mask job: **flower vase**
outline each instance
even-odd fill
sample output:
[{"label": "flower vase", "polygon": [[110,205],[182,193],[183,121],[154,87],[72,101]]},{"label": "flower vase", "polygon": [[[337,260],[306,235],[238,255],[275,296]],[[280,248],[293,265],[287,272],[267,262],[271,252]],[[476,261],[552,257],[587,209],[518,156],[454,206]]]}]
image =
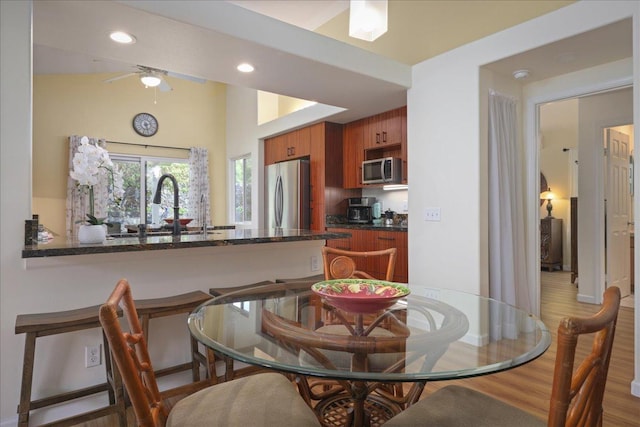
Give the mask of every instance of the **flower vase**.
[{"label": "flower vase", "polygon": [[78,241],[84,244],[99,243],[103,243],[106,239],[106,225],[80,225],[78,232]]}]

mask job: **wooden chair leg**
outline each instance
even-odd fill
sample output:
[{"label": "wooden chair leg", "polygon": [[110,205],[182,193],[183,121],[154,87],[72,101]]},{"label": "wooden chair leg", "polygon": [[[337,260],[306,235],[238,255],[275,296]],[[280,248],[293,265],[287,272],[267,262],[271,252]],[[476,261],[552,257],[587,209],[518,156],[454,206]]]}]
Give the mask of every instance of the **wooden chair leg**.
[{"label": "wooden chair leg", "polygon": [[18,427],[28,427],[30,407],[32,386],[36,335],[35,333],[27,333],[26,336],[23,364],[22,380],[19,405],[18,410]]}]

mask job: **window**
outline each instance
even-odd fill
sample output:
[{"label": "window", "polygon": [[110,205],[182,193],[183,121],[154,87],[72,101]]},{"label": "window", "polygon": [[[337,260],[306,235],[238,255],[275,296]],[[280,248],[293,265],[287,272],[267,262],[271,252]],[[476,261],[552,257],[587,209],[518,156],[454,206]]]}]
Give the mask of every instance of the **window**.
[{"label": "window", "polygon": [[[155,158],[149,157],[111,154],[111,160],[116,164],[123,175],[124,186],[124,196],[119,204],[113,203],[109,206],[108,217],[110,221],[126,224],[153,223],[154,218],[157,224],[161,224],[164,218],[172,218],[174,201],[173,196],[173,184],[165,179],[161,193],[161,202],[159,206],[151,206],[159,178],[166,173],[172,174],[178,182],[179,204],[181,217],[187,216],[189,180],[189,165],[187,159],[169,158]],[[144,188],[144,193],[140,190]]]},{"label": "window", "polygon": [[235,223],[246,223],[251,222],[252,218],[251,211],[251,193],[252,183],[251,160],[251,156],[247,155],[236,159],[232,159],[232,165],[231,169],[233,174],[233,217]]}]

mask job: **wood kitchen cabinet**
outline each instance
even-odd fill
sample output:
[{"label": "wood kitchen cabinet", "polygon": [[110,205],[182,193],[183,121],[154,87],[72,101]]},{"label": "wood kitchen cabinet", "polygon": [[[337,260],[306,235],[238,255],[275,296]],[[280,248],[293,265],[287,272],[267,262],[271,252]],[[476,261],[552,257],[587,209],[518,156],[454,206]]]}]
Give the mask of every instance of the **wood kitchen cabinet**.
[{"label": "wood kitchen cabinet", "polygon": [[326,215],[344,215],[346,211],[346,198],[359,196],[355,190],[343,189],[343,138],[342,125],[328,122],[324,122],[310,126],[310,164],[311,186],[311,229],[323,231],[326,226]]},{"label": "wood kitchen cabinet", "polygon": [[311,137],[311,129],[308,127],[271,138],[265,139],[265,165],[273,164],[278,162],[296,159],[310,155]]},{"label": "wood kitchen cabinet", "polygon": [[367,129],[367,119],[363,119],[346,124],[343,129],[343,184],[344,188],[362,188],[362,163],[364,159],[364,143],[365,133]]},{"label": "wood kitchen cabinet", "polygon": [[392,110],[376,115],[372,116],[367,119],[367,131],[365,137],[365,149],[376,149],[387,145],[402,144],[406,139],[406,126],[406,106],[398,109]]},{"label": "wood kitchen cabinet", "polygon": [[406,143],[407,139],[406,114],[406,107],[397,109],[346,124],[343,137],[344,143],[344,188],[363,188],[361,167],[362,161],[387,157],[397,157],[402,159],[403,168],[402,183],[407,183],[407,156]]},{"label": "wood kitchen cabinet", "polygon": [[[397,250],[396,264],[394,274],[394,281],[404,283],[408,283],[408,247],[407,232],[393,231],[362,230],[350,228],[326,228],[330,232],[338,232],[351,234],[351,238],[327,240],[327,246],[340,249],[365,252],[363,251],[381,250],[395,247]],[[364,271],[377,278],[385,278],[387,262],[383,260],[363,259],[365,260],[356,260],[357,269]]]},{"label": "wood kitchen cabinet", "polygon": [[345,199],[359,195],[353,190],[347,190],[343,188],[343,140],[342,125],[328,122],[323,122],[271,138],[265,139],[265,165],[305,157],[309,158],[310,168],[310,230],[325,230],[326,215],[344,215],[346,210]]}]

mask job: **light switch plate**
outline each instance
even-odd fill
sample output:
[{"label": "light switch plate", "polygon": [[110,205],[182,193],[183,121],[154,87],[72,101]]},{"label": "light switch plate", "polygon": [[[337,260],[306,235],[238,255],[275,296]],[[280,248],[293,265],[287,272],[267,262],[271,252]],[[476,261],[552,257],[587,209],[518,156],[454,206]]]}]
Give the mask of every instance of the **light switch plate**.
[{"label": "light switch plate", "polygon": [[441,219],[441,211],[439,207],[432,207],[428,208],[425,208],[424,213],[424,220],[427,221],[435,221],[439,222]]}]

